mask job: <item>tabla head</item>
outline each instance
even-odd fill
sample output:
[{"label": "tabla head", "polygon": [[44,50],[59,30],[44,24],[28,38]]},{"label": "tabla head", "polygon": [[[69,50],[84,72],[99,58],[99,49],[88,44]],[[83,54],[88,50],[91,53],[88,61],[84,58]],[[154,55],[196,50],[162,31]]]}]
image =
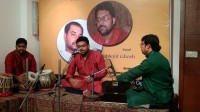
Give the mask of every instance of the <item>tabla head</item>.
[{"label": "tabla head", "polygon": [[29,71],[28,74],[28,79],[32,81],[35,81],[37,79],[38,75],[36,73]]},{"label": "tabla head", "polygon": [[45,69],[47,70],[43,70],[41,74],[42,75],[48,75],[52,73],[53,71],[50,69]]}]

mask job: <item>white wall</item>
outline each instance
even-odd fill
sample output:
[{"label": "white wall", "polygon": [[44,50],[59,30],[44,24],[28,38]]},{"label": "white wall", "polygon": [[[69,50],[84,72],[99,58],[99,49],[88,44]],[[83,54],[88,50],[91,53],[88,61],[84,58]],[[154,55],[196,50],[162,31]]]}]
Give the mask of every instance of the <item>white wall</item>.
[{"label": "white wall", "polygon": [[19,16],[20,8],[20,2],[16,0],[0,0],[1,4],[0,2],[0,40],[1,38],[0,45],[0,71],[1,73],[4,72],[5,67],[4,66],[4,59],[7,53],[12,50],[15,49],[15,41],[17,37],[20,37],[20,14]]},{"label": "white wall", "polygon": [[172,51],[173,56],[172,71],[174,79],[174,92],[177,93],[178,93],[179,89],[178,91],[179,87],[179,55],[180,39],[180,0],[171,0],[174,1],[174,15],[172,16],[174,16],[173,20],[174,18],[173,24],[174,22],[173,28],[174,26],[173,31],[173,53]]},{"label": "white wall", "polygon": [[15,43],[17,38],[21,37],[27,39],[28,43],[28,45],[27,50],[31,52],[35,56],[37,64],[37,68],[39,68],[39,44],[38,37],[36,37],[32,36],[32,12],[32,1],[34,0],[0,0],[0,40],[1,38],[0,45],[0,73],[4,73],[5,71],[5,67],[4,63],[6,55],[11,51],[15,49]]},{"label": "white wall", "polygon": [[[0,0],[0,40],[1,38],[0,45],[0,73],[4,72],[5,70],[4,61],[6,54],[15,49],[15,42],[17,38],[21,37],[26,38],[28,42],[28,46],[27,50],[34,54],[35,57],[37,62],[37,68],[39,71],[39,60],[40,62],[39,55],[39,37],[33,36],[32,33],[32,1],[38,1],[36,0]],[[172,69],[174,80],[174,89],[175,93],[178,93],[179,81],[179,54],[180,26],[180,0],[171,0],[174,1],[174,22],[173,28],[174,26],[173,42],[173,46],[174,46],[172,54],[173,54]]]},{"label": "white wall", "polygon": [[[38,1],[36,0],[23,0],[21,1],[25,1],[24,5],[27,6],[27,11],[22,11],[24,10],[20,11],[23,12],[27,15],[23,16],[27,23],[25,24],[27,25],[22,26],[23,29],[21,30],[21,34],[23,34],[22,37],[24,34],[24,37],[27,37],[28,45],[27,50],[33,54],[34,54],[37,64],[37,70],[41,69],[40,68],[40,53],[39,38],[38,36],[33,36],[32,29],[32,1]],[[23,33],[24,32],[26,33]]]}]

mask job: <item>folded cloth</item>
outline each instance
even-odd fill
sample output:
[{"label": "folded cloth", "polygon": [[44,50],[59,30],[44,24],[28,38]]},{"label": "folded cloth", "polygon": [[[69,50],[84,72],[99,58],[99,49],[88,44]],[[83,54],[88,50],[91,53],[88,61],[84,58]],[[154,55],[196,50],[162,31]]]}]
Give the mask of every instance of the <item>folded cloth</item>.
[{"label": "folded cloth", "polygon": [[66,91],[77,94],[83,94],[83,90],[79,90],[69,87],[65,87],[66,89]]}]

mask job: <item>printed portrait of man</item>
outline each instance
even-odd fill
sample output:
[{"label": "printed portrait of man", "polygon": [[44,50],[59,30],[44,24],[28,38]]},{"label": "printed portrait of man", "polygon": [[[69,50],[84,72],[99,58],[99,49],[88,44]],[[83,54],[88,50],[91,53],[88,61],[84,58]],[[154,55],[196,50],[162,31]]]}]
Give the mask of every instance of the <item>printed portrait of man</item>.
[{"label": "printed portrait of man", "polygon": [[128,36],[132,28],[132,18],[130,13],[127,9],[126,7],[119,3],[114,1],[106,1],[99,4],[95,7],[93,9],[90,13],[88,17],[88,21],[87,25],[89,33],[93,40],[99,44],[105,46],[114,46],[119,44],[123,42]]},{"label": "printed portrait of man", "polygon": [[72,54],[77,48],[76,44],[76,40],[77,40],[79,36],[83,35],[83,28],[78,22],[72,21],[70,22],[66,25],[65,24],[64,33],[65,49],[66,51]]},{"label": "printed portrait of man", "polygon": [[89,40],[91,44],[90,45],[91,48],[89,48],[93,50],[97,50],[101,51],[103,46],[97,43],[89,36],[86,23],[87,23],[86,20],[80,19],[76,19],[71,21],[70,21],[62,27],[58,35],[57,42],[57,47],[58,51],[63,59],[67,62],[69,62],[71,58],[72,54],[77,53],[77,50],[76,41],[78,38],[78,37],[82,35],[88,37]]}]

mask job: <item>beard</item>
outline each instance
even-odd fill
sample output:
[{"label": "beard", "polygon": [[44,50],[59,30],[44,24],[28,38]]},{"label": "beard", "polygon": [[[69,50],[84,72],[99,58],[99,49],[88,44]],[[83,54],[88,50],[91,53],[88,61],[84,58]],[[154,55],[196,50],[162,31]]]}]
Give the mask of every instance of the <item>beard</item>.
[{"label": "beard", "polygon": [[27,52],[24,50],[18,50],[18,53],[21,55],[23,55]]},{"label": "beard", "polygon": [[108,29],[106,26],[100,25],[102,26],[99,26],[97,30],[98,30],[98,31],[102,36],[106,36],[110,34],[113,29],[113,25],[111,28]]},{"label": "beard", "polygon": [[86,50],[82,51],[84,50],[81,50],[80,53],[82,57],[86,57],[88,53],[88,50],[84,51]]},{"label": "beard", "polygon": [[75,42],[74,42],[70,45],[66,44],[67,48],[73,51],[77,50],[77,47]]}]

